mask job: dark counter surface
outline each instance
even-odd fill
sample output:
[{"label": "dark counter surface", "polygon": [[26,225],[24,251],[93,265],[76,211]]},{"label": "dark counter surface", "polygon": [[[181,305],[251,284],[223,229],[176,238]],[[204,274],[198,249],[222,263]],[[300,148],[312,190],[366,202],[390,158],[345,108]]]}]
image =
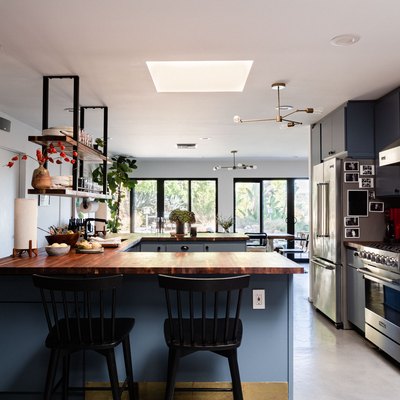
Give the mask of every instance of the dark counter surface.
[{"label": "dark counter surface", "polygon": [[168,233],[160,234],[148,234],[142,233],[144,234],[135,234],[141,237],[141,241],[172,242],[180,242],[191,241],[212,242],[235,241],[247,241],[250,237],[244,234],[234,233],[199,233],[194,237],[187,235],[182,238],[177,239],[177,238]]}]

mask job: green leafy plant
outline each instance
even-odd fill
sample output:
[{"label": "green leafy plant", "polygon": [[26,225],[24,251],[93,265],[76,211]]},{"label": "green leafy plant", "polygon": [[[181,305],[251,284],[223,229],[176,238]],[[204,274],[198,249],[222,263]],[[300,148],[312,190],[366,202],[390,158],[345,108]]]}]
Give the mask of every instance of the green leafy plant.
[{"label": "green leafy plant", "polygon": [[195,215],[193,212],[186,210],[175,209],[170,212],[169,216],[169,220],[172,222],[179,223],[194,223],[196,222]]},{"label": "green leafy plant", "polygon": [[104,147],[104,140],[101,138],[97,138],[95,139],[95,143],[98,147],[102,147],[100,148]]},{"label": "green leafy plant", "polygon": [[225,232],[228,232],[230,227],[233,225],[233,220],[232,216],[226,217],[221,216],[217,216],[217,223],[223,228]]},{"label": "green leafy plant", "polygon": [[[137,181],[130,178],[129,175],[133,170],[137,169],[136,160],[121,155],[112,157],[112,164],[107,171],[107,183],[109,191],[112,196],[112,199],[107,200],[107,204],[110,211],[111,217],[107,224],[107,229],[116,234],[121,226],[120,210],[122,201],[125,196],[123,189],[131,189],[136,185]],[[101,165],[92,172],[93,181],[99,184],[103,184],[103,176],[104,172],[103,165]]]}]

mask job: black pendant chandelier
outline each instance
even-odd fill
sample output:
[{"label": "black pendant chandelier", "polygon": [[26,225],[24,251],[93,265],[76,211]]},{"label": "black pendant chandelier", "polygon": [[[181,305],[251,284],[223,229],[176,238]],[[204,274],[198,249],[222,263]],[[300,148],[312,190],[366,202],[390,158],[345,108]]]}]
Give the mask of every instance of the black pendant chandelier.
[{"label": "black pendant chandelier", "polygon": [[256,165],[252,165],[240,163],[236,164],[236,156],[237,150],[232,150],[231,152],[233,156],[233,165],[231,166],[224,166],[218,165],[213,167],[213,170],[216,171],[222,169],[232,170],[241,169],[256,169],[257,167]]}]

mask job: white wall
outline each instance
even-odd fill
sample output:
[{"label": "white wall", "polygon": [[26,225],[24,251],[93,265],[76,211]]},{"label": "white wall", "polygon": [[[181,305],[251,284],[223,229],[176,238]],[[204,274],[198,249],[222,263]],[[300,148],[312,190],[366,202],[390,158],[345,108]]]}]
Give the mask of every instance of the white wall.
[{"label": "white wall", "polygon": [[[39,135],[42,133],[23,123],[0,111],[0,116],[11,121],[11,129],[9,133],[0,130],[0,147],[3,151],[0,154],[0,166],[1,164],[0,177],[1,181],[0,190],[1,206],[6,206],[8,215],[13,217],[9,218],[10,224],[5,225],[0,221],[1,228],[0,237],[8,237],[7,245],[0,239],[0,256],[10,255],[12,251],[14,228],[13,224],[14,202],[14,197],[29,198],[37,198],[37,196],[27,194],[27,190],[31,188],[30,183],[32,172],[38,165],[35,161],[30,159],[19,162],[20,175],[15,173],[18,168],[18,164],[10,169],[4,166],[10,160],[9,156],[18,153],[25,153],[36,159],[36,149],[39,147],[35,144],[28,142],[28,136],[33,135]],[[59,197],[51,197],[49,206],[38,208],[38,227],[48,230],[48,226],[66,224],[71,214],[71,200]],[[50,171],[51,175],[69,174],[70,166],[60,165],[62,166],[50,166]],[[38,229],[38,246],[41,247],[47,243],[44,237],[47,234]],[[15,184],[18,188],[18,190],[13,189]],[[13,182],[8,182],[11,178]]]},{"label": "white wall", "polygon": [[238,177],[249,178],[253,177],[260,178],[304,178],[308,177],[308,161],[299,159],[289,160],[250,161],[258,166],[256,170],[236,170],[232,171],[224,170],[213,171],[213,166],[217,164],[226,165],[231,165],[231,159],[224,162],[220,160],[172,160],[143,160],[137,159],[138,168],[131,176],[137,179],[146,178],[218,178],[218,193],[219,199],[218,210],[221,215],[233,215],[233,179]]}]

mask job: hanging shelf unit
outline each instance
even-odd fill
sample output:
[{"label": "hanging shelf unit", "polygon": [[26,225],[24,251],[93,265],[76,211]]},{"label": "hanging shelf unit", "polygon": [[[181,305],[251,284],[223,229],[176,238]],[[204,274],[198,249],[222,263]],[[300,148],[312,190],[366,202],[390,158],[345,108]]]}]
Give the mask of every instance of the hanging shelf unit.
[{"label": "hanging shelf unit", "polygon": [[[103,163],[104,171],[111,162],[107,155],[108,117],[108,107],[99,106],[83,107],[79,108],[79,76],[75,75],[69,76],[59,75],[61,76],[43,76],[43,103],[42,126],[43,130],[48,129],[49,113],[49,86],[50,80],[57,79],[73,79],[73,136],[29,136],[28,141],[41,145],[43,149],[51,143],[56,143],[61,142],[65,147],[64,151],[71,158],[75,158],[77,162],[72,165],[72,178],[73,184],[72,188],[67,188],[45,189],[41,190],[37,189],[28,189],[29,194],[87,198],[108,199],[112,198],[107,193],[107,182],[105,173],[103,184],[103,193],[95,193],[78,190],[78,177],[83,175],[84,163]],[[100,108],[104,110],[103,136],[104,146],[102,152],[95,149],[84,144],[79,141],[79,111],[81,111],[81,129],[83,129],[84,121],[84,110],[87,108]],[[73,152],[77,153],[76,157],[73,156]]]}]

